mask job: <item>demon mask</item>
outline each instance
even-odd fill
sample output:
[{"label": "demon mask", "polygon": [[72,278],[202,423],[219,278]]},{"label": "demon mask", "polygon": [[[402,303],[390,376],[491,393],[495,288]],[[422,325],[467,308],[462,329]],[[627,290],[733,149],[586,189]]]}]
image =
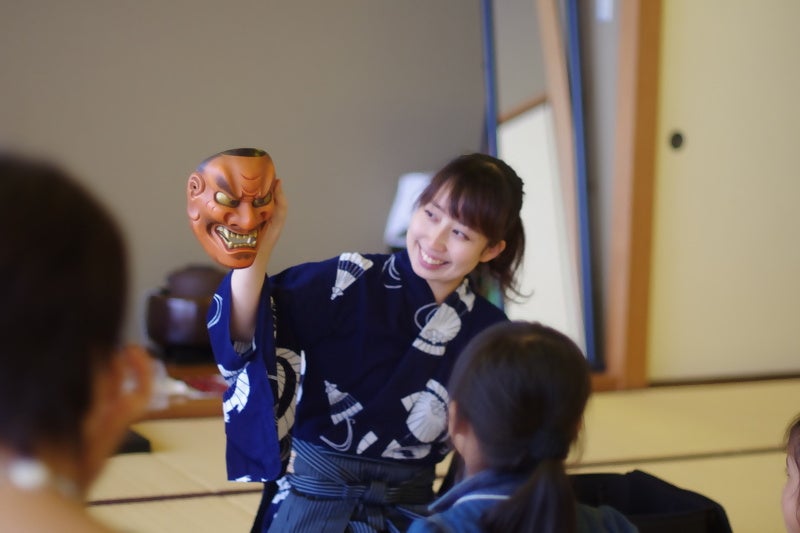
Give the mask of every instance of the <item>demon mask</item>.
[{"label": "demon mask", "polygon": [[193,232],[209,256],[221,265],[230,268],[245,268],[253,263],[262,231],[271,218],[274,207],[273,194],[275,171],[272,159],[265,151],[251,148],[239,148],[219,153],[204,160],[189,177],[187,191],[187,210]]}]

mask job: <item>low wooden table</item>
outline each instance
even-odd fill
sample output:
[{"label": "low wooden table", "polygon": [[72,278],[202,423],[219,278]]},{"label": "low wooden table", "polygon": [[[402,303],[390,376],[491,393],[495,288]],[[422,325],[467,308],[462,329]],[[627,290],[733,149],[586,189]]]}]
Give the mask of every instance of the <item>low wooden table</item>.
[{"label": "low wooden table", "polygon": [[221,379],[217,367],[212,363],[188,364],[167,363],[165,364],[168,376],[183,381],[191,387],[209,392],[205,396],[198,398],[175,395],[168,396],[168,407],[151,409],[145,417],[146,420],[163,419],[208,417],[222,415],[222,396]]}]

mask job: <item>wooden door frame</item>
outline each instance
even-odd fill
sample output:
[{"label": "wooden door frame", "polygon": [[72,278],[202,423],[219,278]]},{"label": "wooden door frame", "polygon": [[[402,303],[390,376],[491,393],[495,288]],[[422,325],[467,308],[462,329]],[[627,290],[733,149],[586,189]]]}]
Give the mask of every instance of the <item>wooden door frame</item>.
[{"label": "wooden door frame", "polygon": [[[604,325],[602,354],[604,369],[593,374],[594,390],[628,389],[647,386],[647,348],[652,242],[653,198],[655,168],[661,22],[661,0],[619,0],[620,29],[619,33],[614,168],[612,187],[613,207],[611,230],[609,276],[604,287],[603,318]],[[553,110],[560,179],[565,191],[575,191],[575,155],[564,46],[560,31],[559,0],[537,0],[537,5],[547,81],[547,98]],[[575,214],[574,198],[566,197],[565,212]]]}]

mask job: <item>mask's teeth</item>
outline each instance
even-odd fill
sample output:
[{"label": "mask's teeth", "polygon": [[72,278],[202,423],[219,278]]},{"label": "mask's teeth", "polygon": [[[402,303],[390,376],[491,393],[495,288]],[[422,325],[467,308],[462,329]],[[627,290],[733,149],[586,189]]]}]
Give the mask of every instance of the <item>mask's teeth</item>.
[{"label": "mask's teeth", "polygon": [[246,234],[241,234],[231,231],[230,229],[223,226],[217,226],[215,230],[225,243],[226,247],[230,249],[241,248],[251,248],[256,245],[258,230],[254,230]]}]

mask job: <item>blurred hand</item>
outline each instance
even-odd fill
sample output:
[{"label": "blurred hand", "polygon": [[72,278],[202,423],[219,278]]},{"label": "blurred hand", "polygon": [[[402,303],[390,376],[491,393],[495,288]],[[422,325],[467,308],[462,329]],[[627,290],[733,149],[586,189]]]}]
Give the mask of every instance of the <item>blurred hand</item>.
[{"label": "blurred hand", "polygon": [[79,482],[84,492],[99,474],[108,457],[117,451],[129,429],[130,424],[139,420],[145,415],[153,392],[154,369],[152,356],[142,347],[137,345],[130,345],[120,349],[107,369],[101,369],[95,379],[93,405],[84,424],[84,441],[83,466]]}]

